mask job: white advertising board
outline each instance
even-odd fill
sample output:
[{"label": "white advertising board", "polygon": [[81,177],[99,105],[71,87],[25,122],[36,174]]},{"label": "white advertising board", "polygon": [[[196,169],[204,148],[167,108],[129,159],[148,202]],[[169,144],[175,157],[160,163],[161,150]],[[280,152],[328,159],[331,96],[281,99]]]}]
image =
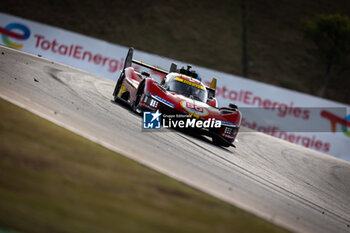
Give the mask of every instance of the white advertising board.
[{"label": "white advertising board", "polygon": [[[218,79],[217,91],[216,95],[220,106],[227,106],[230,102],[238,105],[244,116],[242,125],[286,140],[345,160],[350,161],[350,117],[349,112],[350,106],[305,94],[250,80],[233,75],[197,66],[193,66],[204,82],[209,83],[214,76]],[[0,43],[32,54],[40,55],[46,58],[69,65],[94,74],[116,81],[120,74],[128,48],[61,29],[6,14],[0,12],[0,32],[1,36]],[[180,66],[186,66],[185,63],[136,50],[133,57],[145,62],[168,70],[171,63],[175,62]],[[150,73],[158,80],[162,77],[155,73]]]}]

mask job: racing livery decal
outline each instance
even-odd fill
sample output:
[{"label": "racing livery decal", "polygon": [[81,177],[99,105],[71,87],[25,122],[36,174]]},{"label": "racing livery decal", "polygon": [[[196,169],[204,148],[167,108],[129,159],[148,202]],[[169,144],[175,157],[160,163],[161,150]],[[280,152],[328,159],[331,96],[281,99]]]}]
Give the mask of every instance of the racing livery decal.
[{"label": "racing livery decal", "polygon": [[181,101],[181,106],[189,113],[195,117],[200,117],[207,116],[209,114],[208,110],[202,107],[200,107],[190,102],[185,101]]},{"label": "racing livery decal", "polygon": [[175,80],[186,84],[192,86],[196,87],[196,88],[204,90],[205,89],[202,85],[198,84],[194,83],[196,82],[192,82],[182,79],[184,78],[178,77],[176,77]]}]

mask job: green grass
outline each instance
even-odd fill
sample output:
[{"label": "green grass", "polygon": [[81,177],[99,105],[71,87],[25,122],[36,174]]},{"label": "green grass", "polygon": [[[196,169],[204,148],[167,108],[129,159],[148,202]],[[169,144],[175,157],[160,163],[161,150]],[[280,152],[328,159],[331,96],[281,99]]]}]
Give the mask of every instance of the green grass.
[{"label": "green grass", "polygon": [[107,232],[246,232],[287,232],[287,231],[224,202],[198,191],[150,169],[64,129],[27,111],[0,99],[0,230],[8,230],[28,233],[33,232],[82,232],[86,233]]},{"label": "green grass", "polygon": [[[234,74],[241,75],[241,13],[240,0],[224,0],[218,1],[204,0],[200,1],[192,0],[134,0],[130,1],[94,0],[29,1],[17,0],[3,2],[1,11],[63,28],[101,39],[175,59]],[[326,67],[319,63],[312,53],[313,45],[304,39],[301,30],[301,19],[312,17],[316,14],[333,14],[337,13],[350,16],[350,2],[346,0],[320,0],[316,1],[294,0],[247,0],[249,71],[249,78],[315,95],[321,85]],[[345,87],[350,85],[349,70],[341,73],[333,69],[332,78],[324,97],[349,104],[350,98]]]}]

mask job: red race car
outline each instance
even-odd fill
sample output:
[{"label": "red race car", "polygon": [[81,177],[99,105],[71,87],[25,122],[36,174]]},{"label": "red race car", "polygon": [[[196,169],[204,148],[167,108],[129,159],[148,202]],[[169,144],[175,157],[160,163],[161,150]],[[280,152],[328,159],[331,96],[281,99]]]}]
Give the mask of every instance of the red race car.
[{"label": "red race car", "polygon": [[[191,67],[177,69],[177,65],[172,63],[169,72],[159,68],[149,65],[137,60],[133,59],[133,48],[130,48],[126,57],[124,67],[115,87],[113,95],[116,102],[125,102],[130,105],[134,112],[141,113],[147,111],[158,111],[167,116],[183,116],[188,118],[188,125],[191,130],[196,130],[203,135],[211,136],[214,144],[225,147],[234,146],[233,143],[237,135],[241,122],[242,116],[236,105],[232,104],[227,107],[218,108],[217,101],[215,97],[216,79],[214,77],[209,87],[203,84],[195,71],[191,70]],[[149,73],[145,72],[139,73],[132,67],[132,63],[142,66],[165,75],[165,77],[160,83],[151,78]],[[208,127],[204,127],[205,124],[197,124],[197,121],[201,123],[211,121],[212,124],[207,124]]]}]

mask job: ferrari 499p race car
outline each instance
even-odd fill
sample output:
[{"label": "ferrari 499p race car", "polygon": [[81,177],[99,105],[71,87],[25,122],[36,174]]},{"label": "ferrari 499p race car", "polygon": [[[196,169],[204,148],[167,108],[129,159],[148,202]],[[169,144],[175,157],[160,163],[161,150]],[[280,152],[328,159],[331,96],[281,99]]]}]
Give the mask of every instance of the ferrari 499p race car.
[{"label": "ferrari 499p race car", "polygon": [[[140,61],[133,59],[133,48],[130,48],[126,57],[123,69],[115,87],[113,95],[116,102],[125,102],[131,106],[132,110],[140,114],[145,111],[158,111],[164,114],[181,114],[193,119],[194,118],[198,121],[214,120],[216,122],[220,122],[219,127],[192,129],[200,134],[212,137],[213,143],[217,145],[227,147],[232,146],[238,132],[240,125],[242,116],[236,105],[232,104],[227,107],[218,108],[218,104],[215,97],[216,81],[214,77],[209,87],[203,84],[199,78],[196,72],[192,71],[190,67],[178,69],[176,64],[172,63],[169,71],[164,70],[144,63]],[[138,73],[132,65],[133,63],[147,68],[165,75],[165,77],[160,83],[151,78],[149,73],[146,72]]]}]

